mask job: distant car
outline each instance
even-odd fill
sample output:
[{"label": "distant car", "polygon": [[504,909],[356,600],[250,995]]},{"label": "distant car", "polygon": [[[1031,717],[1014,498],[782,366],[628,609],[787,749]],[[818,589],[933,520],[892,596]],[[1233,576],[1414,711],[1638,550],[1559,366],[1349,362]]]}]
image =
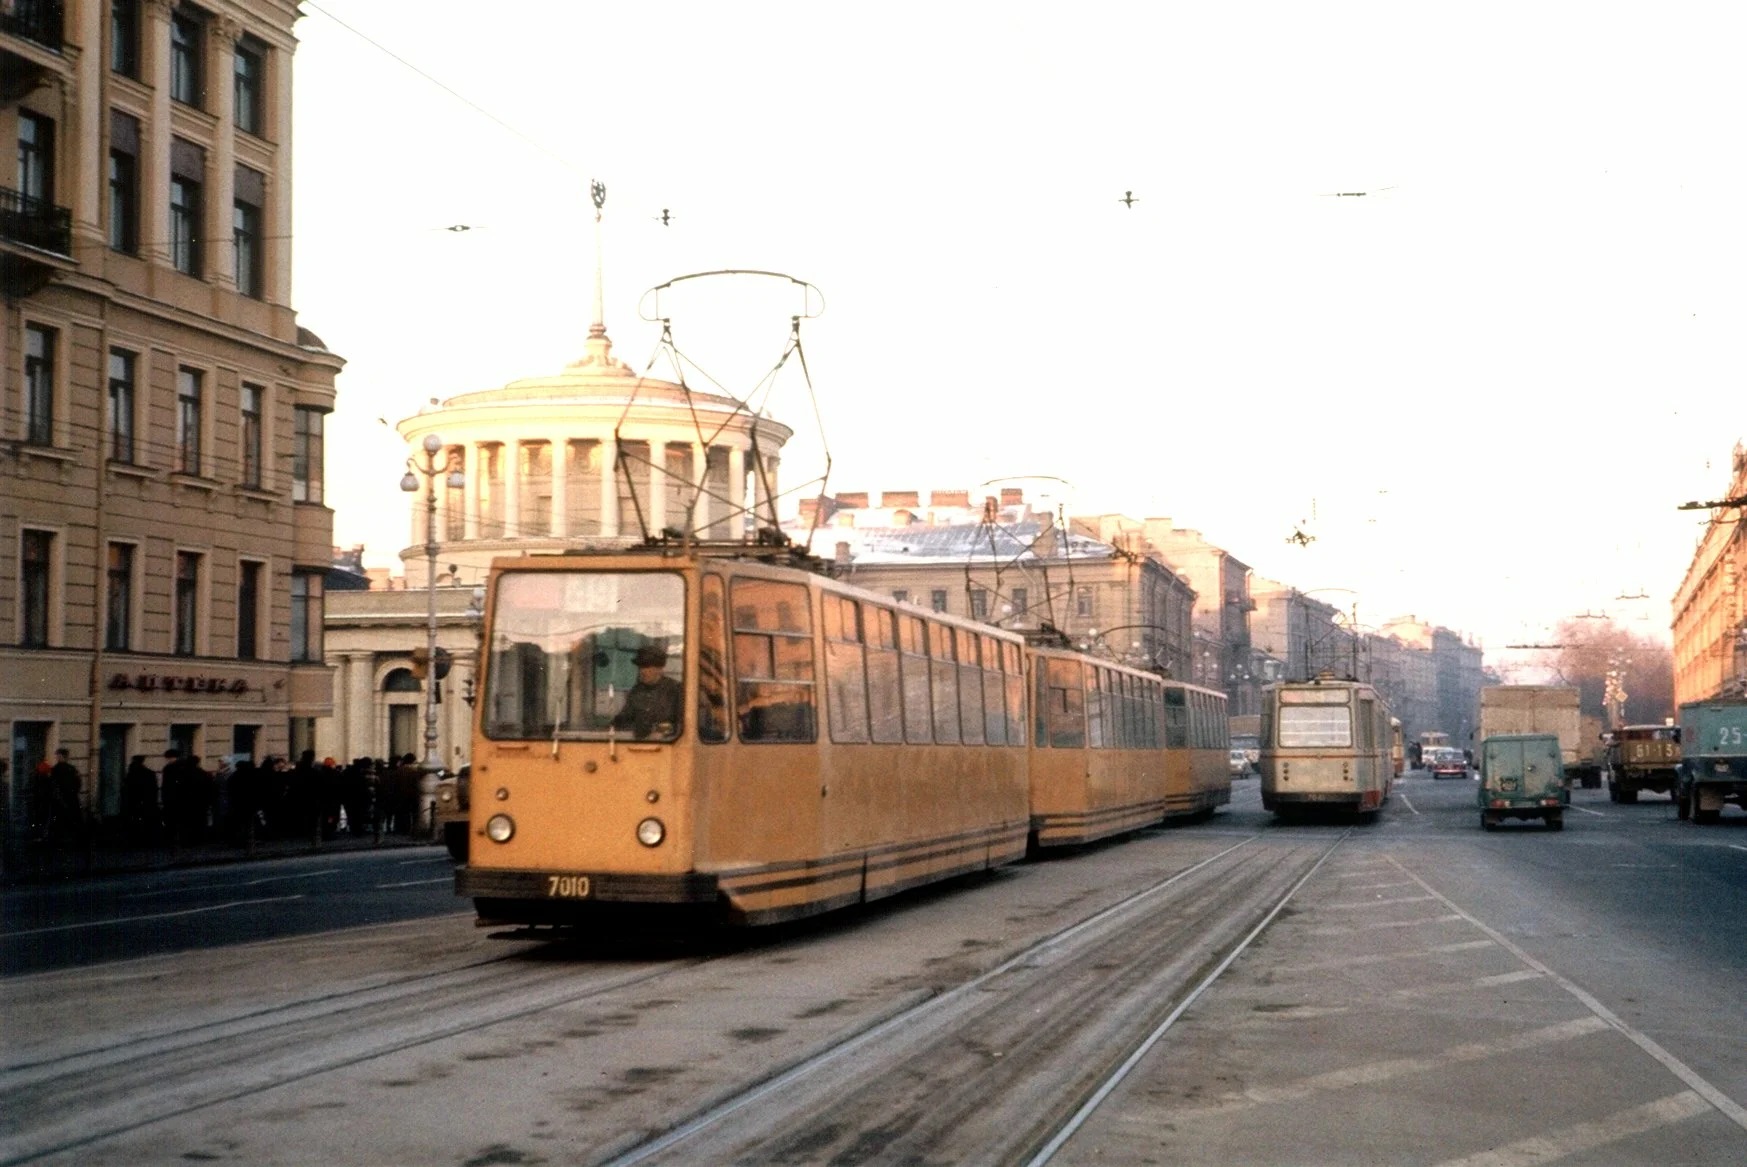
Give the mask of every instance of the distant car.
[{"label": "distant car", "polygon": [[1229,752],[1229,762],[1230,772],[1233,777],[1245,777],[1251,772],[1251,765],[1248,753],[1245,749],[1238,747],[1232,747]]},{"label": "distant car", "polygon": [[1447,777],[1464,778],[1468,777],[1468,765],[1465,757],[1460,750],[1452,748],[1441,748],[1430,752],[1430,757],[1425,766],[1435,780]]}]

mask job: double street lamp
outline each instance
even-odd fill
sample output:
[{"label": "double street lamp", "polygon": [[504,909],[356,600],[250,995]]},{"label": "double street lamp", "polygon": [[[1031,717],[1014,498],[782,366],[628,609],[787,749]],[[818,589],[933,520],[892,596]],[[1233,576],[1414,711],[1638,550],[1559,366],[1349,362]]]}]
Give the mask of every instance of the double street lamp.
[{"label": "double street lamp", "polygon": [[407,471],[400,483],[400,488],[407,493],[417,492],[422,477],[425,489],[427,581],[427,609],[425,687],[424,767],[427,784],[434,786],[436,773],[442,769],[442,761],[438,754],[436,577],[438,546],[436,528],[438,500],[437,488],[439,475],[445,475],[444,484],[448,489],[461,489],[465,481],[462,471],[453,467],[447,455],[438,462],[444,448],[440,439],[435,433],[425,435],[422,444],[425,462],[421,466],[415,456],[407,459]]}]

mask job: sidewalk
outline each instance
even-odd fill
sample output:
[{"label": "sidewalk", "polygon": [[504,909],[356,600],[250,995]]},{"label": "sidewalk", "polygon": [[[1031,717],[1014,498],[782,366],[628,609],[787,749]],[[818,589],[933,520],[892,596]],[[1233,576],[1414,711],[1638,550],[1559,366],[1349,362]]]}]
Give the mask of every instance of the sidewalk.
[{"label": "sidewalk", "polygon": [[176,847],[97,844],[83,850],[36,841],[7,846],[0,874],[0,886],[66,881],[110,875],[302,856],[345,853],[379,849],[442,848],[442,843],[425,835],[373,834],[353,835],[348,833],[320,842],[304,839],[280,838],[257,840],[250,847],[227,839]]}]

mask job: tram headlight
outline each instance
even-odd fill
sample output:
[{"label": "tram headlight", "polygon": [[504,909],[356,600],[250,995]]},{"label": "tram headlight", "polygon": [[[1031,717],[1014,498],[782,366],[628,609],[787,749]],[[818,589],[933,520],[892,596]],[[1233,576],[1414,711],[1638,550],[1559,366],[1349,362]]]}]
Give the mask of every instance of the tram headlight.
[{"label": "tram headlight", "polygon": [[501,844],[507,842],[512,838],[515,831],[515,825],[512,818],[505,814],[498,814],[493,816],[486,822],[485,833],[491,841]]},{"label": "tram headlight", "polygon": [[659,845],[665,837],[665,826],[658,818],[650,817],[643,820],[637,825],[636,834],[639,842],[646,846],[653,847]]}]

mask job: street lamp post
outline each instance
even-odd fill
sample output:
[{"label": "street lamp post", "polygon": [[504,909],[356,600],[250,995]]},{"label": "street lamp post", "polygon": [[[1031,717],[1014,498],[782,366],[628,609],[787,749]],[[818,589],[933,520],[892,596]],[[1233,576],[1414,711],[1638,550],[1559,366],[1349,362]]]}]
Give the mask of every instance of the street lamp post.
[{"label": "street lamp post", "polygon": [[438,548],[436,529],[438,476],[446,471],[445,486],[457,490],[465,484],[461,470],[451,468],[447,456],[439,466],[438,456],[443,452],[442,440],[433,433],[425,436],[422,443],[425,463],[421,466],[415,458],[407,458],[407,471],[400,483],[401,490],[410,493],[418,491],[422,477],[425,488],[425,550],[427,561],[427,614],[425,668],[424,778],[421,783],[421,801],[435,791],[436,775],[443,767],[438,753],[436,567]]}]

